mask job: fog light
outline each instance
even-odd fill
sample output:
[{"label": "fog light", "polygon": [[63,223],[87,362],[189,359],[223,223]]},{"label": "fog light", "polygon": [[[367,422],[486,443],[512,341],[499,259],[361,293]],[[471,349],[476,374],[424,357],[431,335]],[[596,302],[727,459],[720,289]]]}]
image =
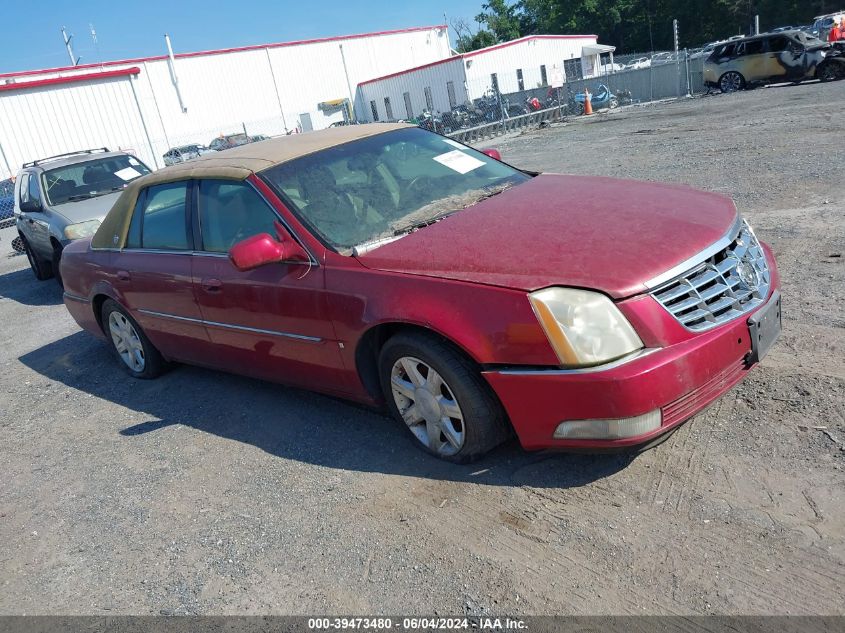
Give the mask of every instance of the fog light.
[{"label": "fog light", "polygon": [[609,440],[635,437],[656,430],[660,428],[662,419],[661,411],[658,409],[636,417],[613,419],[599,419],[577,420],[562,422],[555,431],[554,439],[592,439]]}]

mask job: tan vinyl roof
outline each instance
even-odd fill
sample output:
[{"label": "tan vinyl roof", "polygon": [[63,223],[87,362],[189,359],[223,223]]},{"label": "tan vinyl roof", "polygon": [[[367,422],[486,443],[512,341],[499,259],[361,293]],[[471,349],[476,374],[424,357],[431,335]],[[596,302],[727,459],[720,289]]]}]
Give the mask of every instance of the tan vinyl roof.
[{"label": "tan vinyl roof", "polygon": [[192,160],[167,167],[137,179],[130,183],[115,203],[92,239],[92,248],[124,248],[131,218],[140,191],[145,187],[188,179],[210,178],[215,179],[244,180],[252,174],[288,161],[342,144],[383,133],[414,126],[404,123],[378,123],[371,124],[344,126],[300,134],[274,138],[204,155]]}]

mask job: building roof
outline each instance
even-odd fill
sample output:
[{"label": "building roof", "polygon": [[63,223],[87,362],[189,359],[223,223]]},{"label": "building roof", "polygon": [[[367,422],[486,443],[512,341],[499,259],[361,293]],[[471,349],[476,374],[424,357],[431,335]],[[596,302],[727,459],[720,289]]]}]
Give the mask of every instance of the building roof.
[{"label": "building roof", "polygon": [[[278,48],[348,40],[433,30],[443,30],[448,28],[446,24],[415,27],[408,28],[320,38],[254,45],[175,54],[176,59],[258,50],[269,48]],[[36,70],[29,70],[4,73],[0,73],[0,79],[99,68],[112,66],[129,65],[147,62],[167,60],[167,55],[152,56],[110,61],[98,63],[83,64],[75,66],[58,67]]]},{"label": "building roof", "polygon": [[338,127],[270,139],[200,156],[195,159],[170,166],[141,177],[129,183],[104,220],[91,241],[94,248],[123,248],[139,193],[144,187],[189,179],[208,178],[234,180],[244,180],[254,173],[303,156],[360,139],[413,126],[405,123],[376,123]]},{"label": "building roof", "polygon": [[435,66],[486,54],[501,49],[527,42],[546,39],[559,40],[586,39],[597,40],[597,35],[530,35],[502,43],[460,54],[401,71],[363,81],[357,85],[362,86],[368,84]]}]

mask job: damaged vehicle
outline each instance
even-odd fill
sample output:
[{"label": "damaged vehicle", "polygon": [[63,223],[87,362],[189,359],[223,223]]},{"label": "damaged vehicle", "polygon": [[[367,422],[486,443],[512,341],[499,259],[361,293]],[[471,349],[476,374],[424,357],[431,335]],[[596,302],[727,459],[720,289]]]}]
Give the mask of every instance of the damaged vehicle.
[{"label": "damaged vehicle", "polygon": [[798,82],[815,79],[830,80],[839,78],[840,62],[827,62],[829,45],[800,31],[791,31],[743,38],[739,40],[726,42],[717,46],[704,64],[704,81],[708,87],[717,88],[724,92],[731,92],[751,87],[773,83]]},{"label": "damaged vehicle", "polygon": [[[515,434],[525,449],[614,449],[655,443],[743,379],[773,345],[781,329],[779,280],[775,259],[727,197],[674,185],[527,172],[502,163],[496,150],[480,151],[408,124],[369,124],[334,128],[255,143],[169,167],[131,182],[93,237],[69,244],[62,259],[65,305],[77,323],[110,344],[117,362],[134,378],[155,378],[172,361],[206,366],[317,391],[387,409],[419,447],[443,459],[459,463],[475,460]],[[359,436],[370,443],[378,430]],[[353,451],[357,439],[341,438]]]}]

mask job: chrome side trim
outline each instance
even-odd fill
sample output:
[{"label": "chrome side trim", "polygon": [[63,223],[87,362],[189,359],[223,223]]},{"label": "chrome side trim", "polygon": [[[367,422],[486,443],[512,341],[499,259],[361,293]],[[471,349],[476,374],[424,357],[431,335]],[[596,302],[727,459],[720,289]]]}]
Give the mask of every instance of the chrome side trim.
[{"label": "chrome side trim", "polygon": [[568,369],[533,369],[527,370],[513,369],[485,372],[507,375],[544,376],[573,375],[597,373],[614,369],[628,363],[648,356],[660,350],[662,348],[643,348],[608,363],[600,365],[588,367]]},{"label": "chrome side trim", "polygon": [[199,324],[204,326],[235,330],[281,337],[317,343],[323,341],[322,338],[286,332],[262,329],[204,320],[158,312],[139,308],[138,312],[150,316],[175,320]]},{"label": "chrome side trim", "polygon": [[89,303],[89,300],[87,298],[81,297],[65,291],[63,294],[64,298],[83,303]]},{"label": "chrome side trim", "polygon": [[649,280],[644,283],[645,287],[651,290],[672,279],[688,271],[715,254],[729,246],[736,238],[742,227],[742,219],[738,214],[735,221],[725,235],[716,242],[689,258],[665,272]]}]

